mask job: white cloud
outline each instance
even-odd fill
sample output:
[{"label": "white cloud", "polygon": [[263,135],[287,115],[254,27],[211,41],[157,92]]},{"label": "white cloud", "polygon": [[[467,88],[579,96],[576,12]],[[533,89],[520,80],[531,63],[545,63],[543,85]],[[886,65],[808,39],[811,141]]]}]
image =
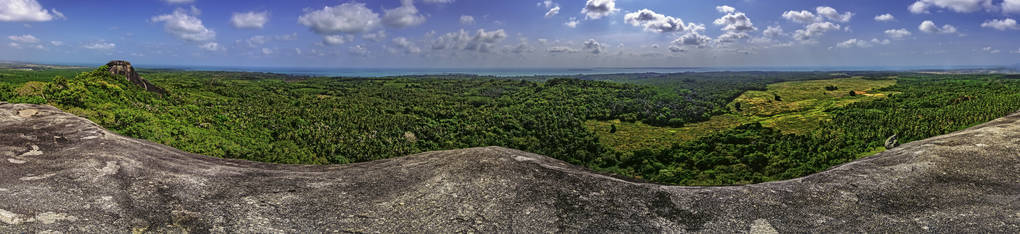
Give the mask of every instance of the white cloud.
[{"label": "white cloud", "polygon": [[908,30],[904,28],[900,28],[902,29],[893,29],[885,30],[884,33],[889,37],[895,39],[902,39],[904,38],[912,35],[912,33]]},{"label": "white cloud", "polygon": [[813,40],[821,36],[825,33],[829,31],[834,31],[842,29],[840,25],[829,22],[821,22],[817,23],[813,23],[808,25],[803,29],[796,30],[793,35],[796,40],[804,41]]},{"label": "white cloud", "polygon": [[352,55],[363,57],[367,57],[370,53],[370,51],[366,48],[361,45],[354,45],[356,46],[349,47],[349,48],[348,52]]},{"label": "white cloud", "polygon": [[579,22],[575,17],[571,17],[568,21],[563,24],[566,26],[572,28],[576,28],[579,23]]},{"label": "white cloud", "polygon": [[687,31],[697,28],[703,28],[703,26],[691,23],[689,24],[685,24],[682,19],[657,13],[648,9],[643,9],[636,12],[629,13],[624,16],[625,23],[638,27],[643,27],[645,31],[661,33],[667,33]]},{"label": "white cloud", "polygon": [[1020,0],[1005,0],[1002,4],[1002,9],[1004,13],[1020,13]]},{"label": "white cloud", "polygon": [[386,38],[387,38],[387,35],[385,31],[380,30],[380,31],[373,33],[368,33],[362,34],[362,38],[367,40],[376,41],[376,42],[381,41]]},{"label": "white cloud", "polygon": [[589,39],[583,44],[585,50],[593,54],[600,54],[604,52],[605,52],[606,48],[605,46],[598,42],[594,39]]},{"label": "white cloud", "polygon": [[706,46],[713,38],[692,31],[678,38],[672,42],[673,45],[680,46],[695,46],[700,48]]},{"label": "white cloud", "polygon": [[812,12],[804,10],[799,11],[787,11],[782,14],[783,18],[793,22],[804,24],[809,24],[818,21],[818,19]]},{"label": "white cloud", "polygon": [[[178,8],[171,14],[155,16],[151,18],[151,22],[164,22],[164,30],[183,40],[194,41],[206,41],[214,39],[216,35],[216,31],[206,28],[203,24],[201,20],[196,17],[191,15],[186,11],[184,9]],[[197,13],[194,9],[191,13]]]},{"label": "white cloud", "polygon": [[116,47],[116,44],[107,42],[99,41],[101,42],[90,43],[83,46],[83,47],[87,49],[98,50],[107,50],[112,49]]},{"label": "white cloud", "polygon": [[921,23],[918,28],[921,31],[927,33],[936,33],[949,34],[956,33],[957,29],[954,26],[946,24],[939,28],[934,22],[930,20],[926,20]]},{"label": "white cloud", "polygon": [[885,22],[894,21],[895,19],[895,17],[891,14],[887,14],[889,13],[875,16],[874,20],[880,22]]},{"label": "white cloud", "polygon": [[64,45],[64,42],[60,41],[50,41],[50,44],[54,46],[60,46]]},{"label": "white cloud", "polygon": [[1020,48],[1019,48],[1015,51],[1011,51],[1010,53],[1016,54],[1020,54]]},{"label": "white cloud", "polygon": [[262,48],[261,51],[263,55],[270,55],[274,53],[275,52],[271,49],[267,48]]},{"label": "white cloud", "polygon": [[393,9],[385,9],[382,21],[385,25],[397,28],[401,28],[420,25],[426,21],[425,16],[419,14],[419,12],[413,3],[413,0],[401,0],[401,6]]},{"label": "white cloud", "polygon": [[733,7],[727,5],[723,5],[721,6],[716,6],[716,10],[721,13],[732,13],[736,11],[737,10]]},{"label": "white cloud", "polygon": [[444,49],[471,51],[486,53],[491,52],[496,48],[495,44],[503,41],[507,36],[506,32],[502,29],[490,31],[486,31],[485,29],[479,29],[473,35],[462,29],[458,32],[453,32],[442,35],[432,42],[431,48],[434,50],[446,50]]},{"label": "white cloud", "polygon": [[781,36],[785,34],[783,29],[781,28],[783,27],[776,25],[778,26],[768,26],[763,32],[763,36],[768,37],[777,37]]},{"label": "white cloud", "polygon": [[848,11],[841,14],[835,9],[831,7],[825,6],[820,6],[815,9],[818,15],[829,19],[830,20],[841,22],[849,22],[854,14]]},{"label": "white cloud", "polygon": [[201,48],[201,49],[209,51],[219,51],[224,49],[217,43],[215,42],[208,42],[210,43],[203,44],[198,47]]},{"label": "white cloud", "polygon": [[575,53],[579,51],[577,50],[569,47],[563,46],[554,46],[556,47],[551,47],[547,49],[547,52],[550,53]]},{"label": "white cloud", "polygon": [[193,0],[163,0],[164,2],[172,4],[179,4],[192,3],[195,1]]},{"label": "white cloud", "polygon": [[353,36],[349,35],[345,36],[337,35],[328,35],[323,37],[323,43],[326,45],[339,45],[353,40]]},{"label": "white cloud", "polygon": [[868,48],[872,47],[876,45],[888,45],[892,42],[888,39],[881,40],[874,38],[870,41],[853,38],[849,40],[837,43],[835,47],[842,48]]},{"label": "white cloud", "polygon": [[379,15],[366,7],[364,3],[357,3],[350,2],[332,7],[327,6],[320,10],[313,11],[305,14],[299,17],[298,22],[308,27],[318,34],[328,35],[339,33],[358,33],[370,30],[378,26],[380,22]]},{"label": "white cloud", "polygon": [[261,29],[268,22],[269,18],[268,12],[256,12],[252,11],[252,12],[237,13],[233,13],[231,20],[232,25],[237,28],[246,29]]},{"label": "white cloud", "polygon": [[27,35],[16,35],[8,36],[8,40],[9,39],[15,42],[21,43],[32,44],[38,43],[41,41],[32,35],[25,34]]},{"label": "white cloud", "polygon": [[722,30],[727,31],[743,32],[750,31],[754,31],[758,29],[754,26],[750,19],[742,12],[736,12],[734,13],[730,13],[714,21],[714,24],[719,25],[723,25]]},{"label": "white cloud", "polygon": [[587,0],[585,6],[582,10],[581,13],[586,15],[586,19],[599,19],[603,17],[608,16],[620,11],[620,9],[616,8],[615,0]]},{"label": "white cloud", "polygon": [[933,7],[949,9],[955,12],[964,13],[969,13],[978,11],[984,9],[991,10],[996,8],[992,0],[921,0],[915,2],[908,7],[909,11],[915,14],[930,13],[929,9]]},{"label": "white cloud", "polygon": [[988,28],[992,28],[998,30],[1003,31],[1011,29],[1015,30],[1019,29],[1016,20],[1009,18],[1004,19],[995,19],[986,21],[980,25],[981,27]]},{"label": "white cloud", "polygon": [[868,41],[855,39],[850,39],[846,41],[837,43],[836,47],[843,48],[853,48],[851,47],[865,48],[872,47],[872,46]]},{"label": "white cloud", "polygon": [[418,47],[412,42],[406,38],[402,37],[398,37],[393,39],[393,43],[398,46],[402,49],[407,53],[414,54],[421,53],[421,49]]},{"label": "white cloud", "polygon": [[423,0],[423,2],[433,4],[446,4],[455,2],[455,0]]},{"label": "white cloud", "polygon": [[554,6],[556,7],[551,8],[546,12],[545,17],[551,17],[559,14],[561,8],[558,6]]},{"label": "white cloud", "polygon": [[991,54],[997,54],[1001,52],[1001,50],[995,49],[994,50],[991,46],[982,48],[982,51],[987,52]]},{"label": "white cloud", "polygon": [[475,23],[475,19],[473,16],[467,15],[462,15],[460,18],[460,24],[465,25],[471,25]]},{"label": "white cloud", "polygon": [[50,21],[57,18],[65,18],[62,13],[54,9],[50,10],[43,9],[37,0],[0,0],[0,22],[41,22]]}]

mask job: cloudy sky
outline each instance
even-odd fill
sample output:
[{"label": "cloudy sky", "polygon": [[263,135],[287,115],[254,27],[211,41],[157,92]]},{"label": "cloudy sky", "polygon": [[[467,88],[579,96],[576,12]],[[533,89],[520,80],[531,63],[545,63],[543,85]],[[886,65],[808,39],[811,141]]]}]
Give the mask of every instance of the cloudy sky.
[{"label": "cloudy sky", "polygon": [[94,1],[68,0],[0,0],[0,32],[6,41],[0,45],[0,60],[96,64],[115,59],[127,59],[137,64],[174,65],[313,67],[662,67],[691,66],[905,66],[992,65],[1020,63],[1020,28],[1015,20],[1020,17],[1020,0],[856,0],[852,1],[792,0],[369,0],[116,0]]}]

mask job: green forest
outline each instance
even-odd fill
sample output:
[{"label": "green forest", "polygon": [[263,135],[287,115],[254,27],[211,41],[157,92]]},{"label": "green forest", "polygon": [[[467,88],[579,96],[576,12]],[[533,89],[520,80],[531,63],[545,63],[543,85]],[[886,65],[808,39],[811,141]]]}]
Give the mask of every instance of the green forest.
[{"label": "green forest", "polygon": [[[15,103],[48,104],[89,119],[120,134],[165,144],[185,151],[217,157],[292,164],[344,164],[388,158],[428,151],[484,146],[502,146],[537,153],[623,177],[661,183],[688,185],[723,185],[757,183],[803,176],[882,151],[885,139],[896,134],[903,143],[967,128],[1020,110],[1020,77],[1005,75],[948,75],[872,72],[829,73],[825,72],[732,72],[660,74],[630,74],[552,77],[415,76],[382,78],[325,78],[258,73],[143,70],[141,76],[168,91],[167,95],[147,92],[101,67],[95,70],[58,70],[28,71],[0,70],[0,100]],[[693,140],[678,140],[656,148],[622,150],[606,145],[599,137],[614,132],[591,128],[585,121],[640,122],[654,127],[677,128],[699,124],[723,115],[749,115],[734,101],[748,91],[769,92],[769,85],[784,82],[834,80],[853,77],[857,79],[894,80],[896,84],[871,91],[890,95],[812,109],[825,115],[808,131],[784,132],[752,119],[722,130],[700,133]],[[840,89],[837,82],[818,89],[816,93],[843,99],[858,95],[858,91]],[[785,102],[777,94],[771,102]]]}]

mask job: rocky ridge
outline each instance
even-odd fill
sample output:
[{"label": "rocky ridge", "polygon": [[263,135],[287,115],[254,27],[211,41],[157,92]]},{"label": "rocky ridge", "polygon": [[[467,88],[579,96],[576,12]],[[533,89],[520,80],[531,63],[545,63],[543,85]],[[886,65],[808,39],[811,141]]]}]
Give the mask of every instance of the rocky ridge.
[{"label": "rocky ridge", "polygon": [[187,153],[151,142],[119,136],[89,121],[48,106],[0,103],[0,199],[0,233],[40,232],[51,231],[74,233],[179,232],[273,232],[582,232],[728,232],[755,233],[798,232],[939,232],[1020,233],[1020,113],[955,133],[905,144],[891,150],[803,178],[743,186],[717,187],[691,187],[638,183],[609,177],[548,157],[500,147],[491,147],[432,152],[357,164],[321,166],[281,165],[215,158]]}]

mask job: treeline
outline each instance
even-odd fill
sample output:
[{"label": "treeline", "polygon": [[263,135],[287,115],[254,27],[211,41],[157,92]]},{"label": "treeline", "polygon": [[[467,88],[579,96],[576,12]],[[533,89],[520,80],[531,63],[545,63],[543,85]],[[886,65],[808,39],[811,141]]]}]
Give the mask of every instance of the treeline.
[{"label": "treeline", "polygon": [[899,78],[898,84],[882,90],[900,92],[886,99],[857,103],[830,111],[834,118],[822,124],[822,128],[807,136],[785,135],[757,124],[747,125],[676,145],[666,150],[656,151],[647,150],[630,153],[622,152],[617,160],[602,160],[611,163],[599,166],[610,171],[658,182],[692,185],[718,185],[754,183],[800,177],[857,159],[883,149],[885,139],[896,134],[901,142],[910,142],[956,131],[1001,117],[1020,110],[1020,80],[1002,79],[996,76],[956,75],[915,75]]}]

